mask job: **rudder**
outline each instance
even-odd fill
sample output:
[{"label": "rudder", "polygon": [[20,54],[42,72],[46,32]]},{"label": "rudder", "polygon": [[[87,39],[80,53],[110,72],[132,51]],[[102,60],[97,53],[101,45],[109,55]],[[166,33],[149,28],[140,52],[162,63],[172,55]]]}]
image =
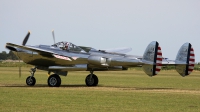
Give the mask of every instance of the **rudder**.
[{"label": "rudder", "polygon": [[190,43],[187,43],[183,44],[179,50],[177,55],[176,58],[175,62],[176,70],[180,75],[184,77],[187,76],[193,71],[195,63],[195,57],[194,50],[191,44]]},{"label": "rudder", "polygon": [[147,47],[144,53],[142,61],[145,64],[142,67],[143,71],[148,75],[150,76],[154,76],[158,74],[160,72],[162,65],[162,54],[161,47],[160,47],[158,42],[156,41],[154,41],[150,43]]}]

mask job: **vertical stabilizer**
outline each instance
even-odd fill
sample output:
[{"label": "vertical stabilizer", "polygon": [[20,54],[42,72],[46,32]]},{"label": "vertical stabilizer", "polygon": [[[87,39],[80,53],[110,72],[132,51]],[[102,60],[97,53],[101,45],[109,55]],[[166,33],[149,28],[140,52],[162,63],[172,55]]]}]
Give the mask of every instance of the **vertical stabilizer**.
[{"label": "vertical stabilizer", "polygon": [[160,47],[158,42],[156,41],[154,41],[150,43],[147,47],[144,53],[142,61],[145,64],[142,67],[145,73],[150,76],[154,76],[158,74],[161,69],[162,65],[162,54],[161,47]]},{"label": "vertical stabilizer", "polygon": [[193,71],[195,63],[195,57],[194,50],[191,44],[190,43],[187,43],[183,44],[179,50],[177,55],[176,58],[175,62],[176,66],[176,70],[182,77],[183,75],[183,77],[188,75]]}]

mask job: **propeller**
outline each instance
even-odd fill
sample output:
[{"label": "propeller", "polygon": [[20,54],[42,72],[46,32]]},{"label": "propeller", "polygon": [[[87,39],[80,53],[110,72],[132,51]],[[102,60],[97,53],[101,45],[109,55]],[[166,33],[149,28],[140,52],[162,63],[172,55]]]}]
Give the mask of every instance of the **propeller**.
[{"label": "propeller", "polygon": [[17,53],[18,60],[19,62],[19,66],[18,64],[19,68],[19,78],[21,78],[21,67],[20,58],[18,54],[18,51]]},{"label": "propeller", "polygon": [[[27,42],[29,38],[31,32],[29,30],[28,32],[24,39],[22,43],[23,46],[26,45]],[[20,57],[18,55],[19,63],[19,78],[21,78],[21,66]]]},{"label": "propeller", "polygon": [[21,78],[21,64],[19,59],[19,65],[20,63],[19,68],[19,78]]},{"label": "propeller", "polygon": [[52,30],[52,32],[54,43],[55,45],[55,37],[54,30]]},{"label": "propeller", "polygon": [[28,40],[30,35],[30,31],[28,31],[28,32],[24,39],[22,43],[23,46],[26,45],[26,44]]}]

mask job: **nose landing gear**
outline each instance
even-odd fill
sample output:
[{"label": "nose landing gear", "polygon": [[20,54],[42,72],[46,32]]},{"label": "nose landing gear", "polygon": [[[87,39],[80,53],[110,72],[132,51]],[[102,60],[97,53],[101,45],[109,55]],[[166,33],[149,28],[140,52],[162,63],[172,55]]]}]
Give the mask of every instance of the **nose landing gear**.
[{"label": "nose landing gear", "polygon": [[37,67],[35,67],[30,69],[31,71],[30,70],[31,76],[28,76],[26,80],[26,84],[29,86],[34,86],[36,82],[36,79],[34,78],[34,74],[36,71]]}]

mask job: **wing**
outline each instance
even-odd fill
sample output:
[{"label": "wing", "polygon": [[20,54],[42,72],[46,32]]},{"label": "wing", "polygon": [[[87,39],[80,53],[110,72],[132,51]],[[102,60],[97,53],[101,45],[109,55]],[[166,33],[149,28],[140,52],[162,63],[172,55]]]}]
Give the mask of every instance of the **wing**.
[{"label": "wing", "polygon": [[85,51],[85,52],[89,52],[90,50],[95,49],[91,47],[79,46],[77,47],[79,47]]},{"label": "wing", "polygon": [[[37,47],[29,46],[24,46],[11,43],[6,43],[6,48],[11,49],[9,50],[13,49],[11,50],[17,51],[18,48],[24,49],[32,51],[37,52],[40,54],[41,53],[52,53],[50,54],[54,53],[54,52],[43,49]],[[16,50],[14,50],[14,49],[15,49]]]},{"label": "wing", "polygon": [[114,48],[101,50],[99,51],[102,51],[114,53],[126,53],[132,51],[132,48],[128,47],[123,47],[119,48]]},{"label": "wing", "polygon": [[87,52],[94,51],[99,51],[111,53],[115,53],[119,54],[117,53],[122,54],[132,51],[132,48],[128,47],[112,48],[111,49],[97,50],[91,47],[79,46],[81,48],[85,51]]},{"label": "wing", "polygon": [[70,57],[72,57],[66,54],[67,53],[64,54],[60,51],[58,49],[54,50],[47,49],[43,48],[41,48],[38,46],[24,46],[11,43],[7,43],[6,45],[6,49],[7,48],[10,50],[20,52],[20,49],[28,50],[31,51],[36,52],[41,55],[46,56],[52,56],[56,57],[53,55],[60,55]]}]

